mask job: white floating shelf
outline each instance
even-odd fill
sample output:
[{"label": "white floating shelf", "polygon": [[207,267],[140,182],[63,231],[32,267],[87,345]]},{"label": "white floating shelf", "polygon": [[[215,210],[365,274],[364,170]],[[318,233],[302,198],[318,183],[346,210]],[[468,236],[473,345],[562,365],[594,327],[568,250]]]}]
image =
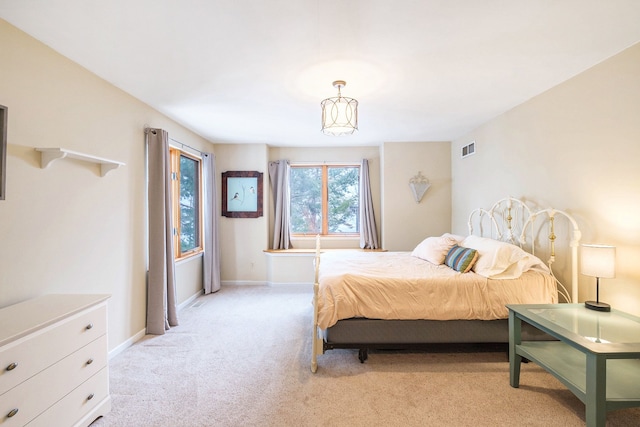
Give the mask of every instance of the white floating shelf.
[{"label": "white floating shelf", "polygon": [[71,158],[98,164],[100,165],[101,176],[105,176],[108,172],[126,164],[121,162],[98,157],[62,148],[35,148],[35,150],[41,153],[41,168],[46,168],[54,161],[58,159]]}]

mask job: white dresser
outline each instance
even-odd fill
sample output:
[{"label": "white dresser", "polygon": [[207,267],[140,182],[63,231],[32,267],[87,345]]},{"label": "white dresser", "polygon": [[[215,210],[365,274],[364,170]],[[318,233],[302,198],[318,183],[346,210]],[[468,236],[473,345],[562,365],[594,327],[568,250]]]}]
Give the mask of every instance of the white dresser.
[{"label": "white dresser", "polygon": [[108,295],[60,295],[55,294],[40,297],[0,309],[0,427],[26,426],[68,427],[75,426],[87,426],[98,417],[107,413],[111,407],[108,376],[107,307]]}]

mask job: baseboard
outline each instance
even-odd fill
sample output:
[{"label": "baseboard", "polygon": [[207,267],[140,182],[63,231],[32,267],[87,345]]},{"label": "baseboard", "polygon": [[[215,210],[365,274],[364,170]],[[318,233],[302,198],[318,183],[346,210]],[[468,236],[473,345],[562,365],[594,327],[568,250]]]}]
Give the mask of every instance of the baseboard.
[{"label": "baseboard", "polygon": [[220,282],[222,286],[266,286],[268,282],[262,281],[237,281],[233,280],[229,281],[224,281],[224,280]]},{"label": "baseboard", "polygon": [[271,287],[288,287],[303,288],[307,288],[312,289],[314,283],[310,282],[267,282],[267,285]]},{"label": "baseboard", "polygon": [[[144,337],[146,334],[146,328],[137,333],[115,348],[109,352],[108,358],[110,360]],[[201,295],[203,291],[200,291],[190,297],[178,306],[177,309],[179,311],[183,309],[192,303],[195,299]]]},{"label": "baseboard", "polygon": [[288,287],[286,286],[295,287],[312,287],[314,283],[310,282],[284,282],[262,281],[222,281],[220,286],[259,286],[282,287]]},{"label": "baseboard", "polygon": [[110,360],[144,337],[146,334],[146,328],[145,328],[134,335],[121,344],[110,351],[108,356],[109,360]]},{"label": "baseboard", "polygon": [[204,290],[201,290],[196,293],[180,304],[179,304],[177,308],[178,310],[179,311],[185,308],[191,304],[194,300],[203,294]]}]

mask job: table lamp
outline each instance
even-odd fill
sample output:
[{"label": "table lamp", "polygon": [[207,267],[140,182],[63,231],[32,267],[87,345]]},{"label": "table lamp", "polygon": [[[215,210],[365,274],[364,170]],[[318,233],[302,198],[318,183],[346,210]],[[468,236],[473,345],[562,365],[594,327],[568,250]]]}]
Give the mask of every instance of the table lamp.
[{"label": "table lamp", "polygon": [[596,301],[585,301],[586,308],[599,311],[609,312],[611,309],[610,305],[599,300],[599,282],[600,278],[615,278],[615,247],[607,245],[587,244],[583,244],[581,254],[581,272],[583,275],[596,277]]}]

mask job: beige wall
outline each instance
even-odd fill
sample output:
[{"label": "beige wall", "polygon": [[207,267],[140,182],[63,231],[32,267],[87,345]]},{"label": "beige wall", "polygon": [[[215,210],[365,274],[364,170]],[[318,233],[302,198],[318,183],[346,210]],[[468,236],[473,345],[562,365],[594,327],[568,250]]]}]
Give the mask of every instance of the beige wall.
[{"label": "beige wall", "polygon": [[221,195],[221,173],[228,171],[255,171],[263,173],[263,216],[258,218],[234,218],[220,217],[221,280],[223,284],[264,284],[266,275],[266,263],[263,251],[267,249],[268,227],[270,212],[268,208],[269,188],[267,165],[267,146],[263,144],[217,144],[215,148],[218,185],[218,194]]},{"label": "beige wall", "polygon": [[[383,245],[385,249],[393,251],[410,251],[426,237],[440,235],[451,230],[451,144],[447,142],[414,142],[404,143],[394,142],[384,144],[383,149],[382,223]],[[408,183],[419,172],[430,180],[431,186],[422,199],[420,203],[416,203]]]},{"label": "beige wall", "polygon": [[[103,293],[112,295],[109,304],[109,348],[113,349],[145,329],[146,287],[145,283],[146,257],[145,186],[144,165],[144,125],[166,129],[171,137],[197,148],[213,147],[208,142],[6,23],[0,19],[0,51],[3,55],[0,70],[0,103],[9,108],[6,200],[0,202],[0,307],[47,293]],[[43,170],[35,147],[60,147],[127,163],[101,178],[98,165],[70,159],[58,160]],[[198,279],[199,270],[186,262],[178,267],[178,293],[183,300],[198,290],[198,283],[186,283]]]},{"label": "beige wall", "polygon": [[[577,218],[583,233],[582,243],[605,243],[617,246],[617,278],[601,280],[601,300],[611,303],[615,307],[640,315],[640,271],[637,267],[640,253],[640,119],[640,43],[500,116],[454,142],[452,146],[453,205],[453,230],[460,233],[466,233],[466,216],[474,207],[483,206],[505,196],[524,197],[543,208],[550,207],[565,210]],[[595,279],[580,275],[580,300],[595,299]],[[476,155],[460,159],[461,146],[476,140]]]}]

